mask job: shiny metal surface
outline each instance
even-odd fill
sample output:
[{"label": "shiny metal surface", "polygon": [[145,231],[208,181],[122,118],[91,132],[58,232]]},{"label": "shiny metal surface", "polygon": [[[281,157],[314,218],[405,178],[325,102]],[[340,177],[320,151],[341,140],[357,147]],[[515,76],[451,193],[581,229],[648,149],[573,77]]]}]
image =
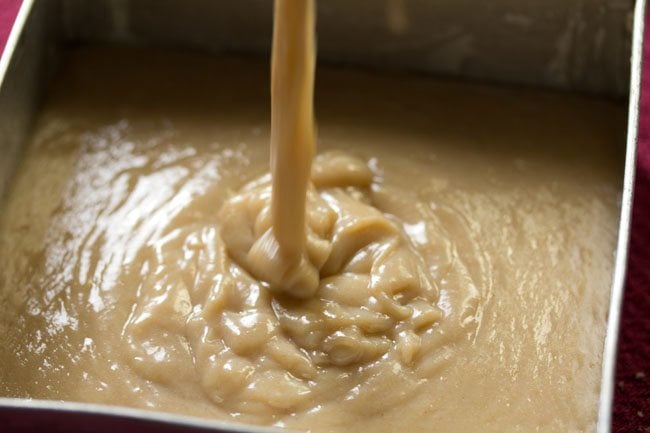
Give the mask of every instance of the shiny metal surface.
[{"label": "shiny metal surface", "polygon": [[275,433],[287,431],[274,428],[267,428],[252,426],[237,425],[185,416],[104,405],[51,401],[37,401],[2,398],[0,402],[0,421],[5,430],[14,433],[49,431],[75,433],[80,432],[105,433],[123,432],[152,433],[203,433],[207,432],[238,433]]},{"label": "shiny metal surface", "polygon": [[[0,197],[2,197],[20,152],[20,147],[28,131],[30,120],[35,109],[36,101],[36,94],[42,81],[39,75],[40,67],[39,52],[42,45],[43,33],[38,23],[42,22],[38,9],[32,7],[32,1],[27,0],[23,4],[16,19],[14,29],[10,35],[3,55],[0,61],[0,131],[2,155],[0,162]],[[21,29],[31,28],[29,35]]]},{"label": "shiny metal surface", "polygon": [[641,70],[642,64],[646,0],[638,0],[636,5],[631,57],[631,72],[629,98],[628,123],[624,179],[621,201],[621,209],[618,239],[610,301],[610,308],[603,357],[599,414],[597,429],[598,433],[607,433],[611,432],[617,349],[619,326],[625,282],[632,210],[636,157],[642,76]]},{"label": "shiny metal surface", "polygon": [[[626,94],[629,81],[629,54],[633,0],[534,0],[523,2],[519,0],[494,0],[487,2],[472,0],[329,0],[318,2],[318,62],[333,62],[374,67],[407,69],[450,76],[510,83],[519,83],[621,96]],[[239,0],[235,2],[208,0],[177,1],[171,0],[63,0],[65,35],[74,40],[106,41],[125,40],[140,44],[171,45],[214,51],[232,51],[256,53],[267,53],[270,47],[272,1],[266,0]],[[403,16],[401,25],[390,24],[394,15]]]},{"label": "shiny metal surface", "polygon": [[[320,4],[320,55],[325,61],[417,70],[459,77],[591,92],[608,96],[629,96],[628,133],[618,243],[612,285],[609,318],[603,358],[598,433],[611,432],[611,414],[620,310],[624,286],[633,191],[641,73],[641,59],[646,1],[636,1],[633,32],[628,17],[633,2],[626,0],[610,0],[531,2],[523,10],[519,2],[504,0],[492,2],[490,7],[466,0],[461,2],[412,0],[405,1],[416,38],[391,33],[386,24],[385,2],[331,0]],[[21,149],[48,79],[56,69],[59,45],[68,42],[116,41],[147,45],[177,46],[215,51],[267,52],[270,46],[271,2],[267,0],[244,0],[237,2],[194,0],[192,9],[185,2],[170,0],[24,0],[0,64],[0,198],[4,193],[20,157]],[[276,430],[231,425],[170,414],[87,404],[0,398],[0,423],[22,431],[35,431],[46,426],[57,425],[64,431],[154,431],[195,432],[206,431],[259,432]],[[340,20],[347,7],[356,19]],[[443,16],[445,23],[431,21],[432,16]]]}]

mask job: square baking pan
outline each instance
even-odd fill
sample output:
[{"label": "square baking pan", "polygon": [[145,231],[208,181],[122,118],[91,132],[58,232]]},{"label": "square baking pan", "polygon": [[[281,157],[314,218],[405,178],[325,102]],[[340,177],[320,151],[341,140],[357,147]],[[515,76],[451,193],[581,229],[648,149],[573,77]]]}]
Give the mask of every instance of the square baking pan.
[{"label": "square baking pan", "polygon": [[[442,1],[419,0],[321,0],[318,4],[319,61],[356,66],[413,71],[447,77],[585,93],[629,103],[626,145],[619,150],[626,161],[622,183],[618,239],[611,282],[611,295],[603,357],[597,432],[610,433],[619,318],[625,278],[633,190],[640,92],[643,28],[646,4],[644,0],[539,0],[535,1],[499,0],[484,2],[473,0]],[[48,83],[56,71],[64,47],[76,44],[113,43],[143,46],[184,48],[215,53],[230,52],[269,55],[272,26],[272,1],[268,0],[92,0],[24,0],[0,63],[0,200],[5,196]],[[0,430],[21,431],[111,432],[115,431],[196,432],[211,431],[234,432],[278,431],[164,413],[92,404],[24,399],[0,398]],[[387,19],[386,10],[391,4],[408,9],[411,17],[408,32],[402,32],[399,24]]]}]

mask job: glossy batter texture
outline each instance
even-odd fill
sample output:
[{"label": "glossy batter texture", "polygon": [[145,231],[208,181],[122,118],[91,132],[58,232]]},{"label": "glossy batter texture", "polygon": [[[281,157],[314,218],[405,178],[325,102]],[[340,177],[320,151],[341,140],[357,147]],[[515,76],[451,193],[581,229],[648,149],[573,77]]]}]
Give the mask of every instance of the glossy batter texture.
[{"label": "glossy batter texture", "polygon": [[[275,293],[254,277],[258,271],[248,254],[268,223],[268,69],[266,63],[183,54],[94,48],[72,51],[40,116],[0,218],[0,394],[7,396],[99,402],[314,431],[575,432],[594,431],[602,350],[617,223],[625,111],[616,104],[572,96],[325,68],[319,70],[316,97],[319,144],[308,197],[307,248],[321,278],[315,296],[306,301]],[[396,278],[375,278],[387,269]]]}]

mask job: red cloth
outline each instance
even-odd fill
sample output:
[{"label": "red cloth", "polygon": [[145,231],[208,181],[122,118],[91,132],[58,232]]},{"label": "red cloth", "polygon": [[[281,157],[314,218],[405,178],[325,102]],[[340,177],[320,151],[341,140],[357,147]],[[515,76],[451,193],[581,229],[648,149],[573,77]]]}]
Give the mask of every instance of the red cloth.
[{"label": "red cloth", "polygon": [[[650,343],[650,70],[648,66],[650,59],[650,43],[646,43],[644,50],[644,68],[637,168],[628,277],[623,310],[617,370],[617,382],[613,422],[615,433],[650,432]],[[0,0],[0,53],[3,49],[21,0]],[[645,20],[650,33],[650,13]]]},{"label": "red cloth", "polygon": [[2,53],[4,49],[12,25],[15,17],[21,4],[22,0],[0,0],[0,53]]}]

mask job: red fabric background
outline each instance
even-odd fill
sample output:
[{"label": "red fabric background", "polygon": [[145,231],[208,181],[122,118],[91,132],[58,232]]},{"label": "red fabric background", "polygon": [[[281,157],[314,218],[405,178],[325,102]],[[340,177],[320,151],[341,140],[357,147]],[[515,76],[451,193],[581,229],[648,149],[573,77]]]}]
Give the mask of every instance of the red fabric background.
[{"label": "red fabric background", "polygon": [[[644,50],[644,68],[637,168],[628,277],[623,310],[617,370],[617,381],[613,423],[615,433],[650,432],[650,352],[650,66],[650,43],[646,43]],[[22,0],[0,0],[0,53],[3,49],[13,22]],[[646,27],[650,28],[650,13],[646,18]]]},{"label": "red fabric background", "polygon": [[5,44],[15,17],[22,1],[23,0],[0,0],[0,53],[2,53],[4,49]]}]

